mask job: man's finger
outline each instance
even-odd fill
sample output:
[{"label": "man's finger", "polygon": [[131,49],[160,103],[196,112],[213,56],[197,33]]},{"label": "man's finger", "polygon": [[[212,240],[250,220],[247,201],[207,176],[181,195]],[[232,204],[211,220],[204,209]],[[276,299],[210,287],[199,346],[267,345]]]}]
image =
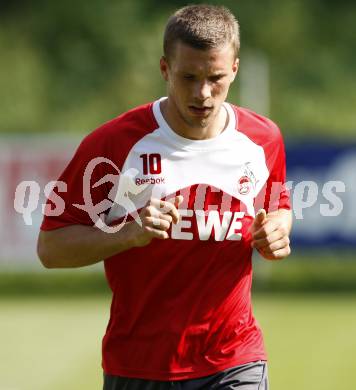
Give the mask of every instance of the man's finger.
[{"label": "man's finger", "polygon": [[182,195],[179,195],[175,197],[175,206],[177,207],[181,204],[182,204],[184,199]]},{"label": "man's finger", "polygon": [[172,216],[168,214],[166,214],[160,213],[159,216],[160,219],[170,222],[168,223],[171,224],[173,220]]},{"label": "man's finger", "polygon": [[182,204],[182,203],[184,199],[182,195],[178,195],[173,198],[167,200],[167,202],[172,203],[177,211],[177,218],[174,218],[174,217],[171,212],[170,214],[172,215],[173,219],[173,223],[178,223],[179,221],[180,216],[178,210],[179,205]]},{"label": "man's finger", "polygon": [[169,229],[170,225],[170,222],[164,219],[159,218],[155,217],[147,217],[146,220],[148,224],[152,226],[156,229],[163,230],[165,231]]},{"label": "man's finger", "polygon": [[149,232],[152,238],[162,239],[164,240],[169,238],[169,236],[167,232],[163,230],[157,229],[154,228],[150,226],[146,226],[145,229],[148,233]]},{"label": "man's finger", "polygon": [[272,252],[265,249],[260,249],[258,250],[262,257],[269,260],[280,260],[286,257],[291,253],[291,249],[290,246],[288,246],[283,248],[282,248]]},{"label": "man's finger", "polygon": [[167,199],[167,201],[171,203],[177,208],[178,208],[181,203],[182,205],[183,199],[184,199],[182,195],[178,195],[173,198]]},{"label": "man's finger", "polygon": [[277,241],[278,241],[284,237],[284,235],[281,231],[277,230],[270,233],[268,237],[264,237],[259,239],[254,239],[251,244],[251,246],[257,249],[262,248],[268,246]]},{"label": "man's finger", "polygon": [[267,215],[265,210],[264,209],[260,209],[256,214],[254,221],[254,228],[259,227],[263,225],[267,219]]},{"label": "man's finger", "polygon": [[253,232],[252,235],[253,240],[256,240],[263,239],[270,235],[276,231],[278,230],[279,226],[273,221],[267,219],[263,224],[263,225]]},{"label": "man's finger", "polygon": [[169,213],[172,208],[174,206],[172,202],[166,201],[161,199],[151,198],[150,201],[150,205],[156,208],[159,212],[164,214]]},{"label": "man's finger", "polygon": [[283,239],[282,239],[272,243],[265,247],[259,248],[262,249],[264,252],[268,253],[272,253],[272,254],[289,246],[289,240]]},{"label": "man's finger", "polygon": [[[160,213],[164,214],[168,214],[172,216],[173,223],[177,223],[179,220],[179,214],[177,209],[174,204],[170,201],[166,201],[153,198],[150,203],[159,210]],[[178,203],[179,199],[175,199],[179,197],[175,197],[174,199],[173,197],[173,202],[177,201]]]}]

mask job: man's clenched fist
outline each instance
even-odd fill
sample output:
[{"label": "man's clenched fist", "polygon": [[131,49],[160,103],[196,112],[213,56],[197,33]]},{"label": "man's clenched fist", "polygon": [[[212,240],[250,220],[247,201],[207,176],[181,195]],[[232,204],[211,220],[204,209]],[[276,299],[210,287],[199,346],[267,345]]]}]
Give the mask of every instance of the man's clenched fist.
[{"label": "man's clenched fist", "polygon": [[180,195],[166,201],[153,198],[151,199],[149,204],[140,211],[140,218],[142,223],[141,227],[135,224],[136,234],[136,246],[144,246],[150,243],[154,238],[163,239],[169,238],[167,231],[170,227],[172,223],[178,223],[179,217],[178,206],[183,202],[183,197]]},{"label": "man's clenched fist", "polygon": [[289,210],[284,210],[282,209],[267,215],[265,210],[261,209],[256,215],[255,219],[251,228],[252,240],[251,246],[257,249],[260,254],[266,259],[271,260],[277,260],[285,258],[291,253],[289,236],[291,225],[291,214]]}]

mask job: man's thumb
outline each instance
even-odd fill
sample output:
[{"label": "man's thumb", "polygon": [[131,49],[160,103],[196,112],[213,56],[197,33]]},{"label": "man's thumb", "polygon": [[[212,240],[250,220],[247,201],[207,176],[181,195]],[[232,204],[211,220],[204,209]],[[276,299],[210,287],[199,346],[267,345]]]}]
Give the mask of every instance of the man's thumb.
[{"label": "man's thumb", "polygon": [[182,203],[184,199],[182,195],[179,195],[175,197],[175,201],[174,203],[177,208],[181,203],[182,205]]},{"label": "man's thumb", "polygon": [[166,200],[171,203],[172,203],[177,209],[179,205],[182,204],[182,203],[184,199],[182,195],[177,195],[174,197]]},{"label": "man's thumb", "polygon": [[265,221],[267,219],[267,215],[265,210],[264,209],[260,209],[256,214],[254,222],[255,227],[256,226],[262,226],[262,225]]}]

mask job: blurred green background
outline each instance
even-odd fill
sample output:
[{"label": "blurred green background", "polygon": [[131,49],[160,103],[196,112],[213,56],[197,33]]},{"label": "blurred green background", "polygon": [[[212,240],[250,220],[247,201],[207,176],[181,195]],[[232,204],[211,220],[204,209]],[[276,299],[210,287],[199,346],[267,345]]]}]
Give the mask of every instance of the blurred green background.
[{"label": "blurred green background", "polygon": [[[33,135],[65,133],[86,134],[103,122],[136,105],[153,100],[165,93],[158,66],[164,24],[169,14],[187,3],[180,1],[135,0],[58,2],[46,1],[9,0],[0,2],[0,133],[7,137],[15,135],[27,141]],[[355,141],[356,107],[355,47],[356,25],[356,3],[351,1],[307,0],[227,1],[211,2],[228,6],[238,17],[241,27],[241,74],[248,58],[259,56],[267,63],[268,79],[268,115],[279,124],[287,138],[311,137],[346,142]],[[255,258],[254,302],[256,315],[263,329],[270,358],[271,390],[311,390],[352,389],[354,381],[353,374],[356,368],[356,273],[355,248],[342,248],[304,251],[295,247],[290,260],[274,263]],[[2,269],[0,276],[0,390],[99,389],[103,383],[100,362],[101,341],[109,316],[110,294],[100,266],[71,271],[28,269],[19,267]],[[243,98],[241,81],[239,77],[232,87],[229,100],[238,104]]]},{"label": "blurred green background", "polygon": [[[59,2],[46,1],[6,0],[1,2],[0,23],[0,120],[2,132],[34,132],[69,131],[86,133],[102,122],[138,104],[153,100],[165,92],[158,68],[163,30],[166,19],[175,8],[187,4],[183,1],[133,0],[102,1],[66,0]],[[268,59],[270,72],[270,116],[292,135],[311,134],[335,137],[353,137],[356,123],[356,86],[355,69],[356,3],[350,0],[302,0],[230,1],[212,1],[212,3],[227,5],[238,17],[241,27],[241,72],[244,68],[245,54],[255,50],[264,54]],[[239,79],[231,91],[231,101],[239,101]]]}]

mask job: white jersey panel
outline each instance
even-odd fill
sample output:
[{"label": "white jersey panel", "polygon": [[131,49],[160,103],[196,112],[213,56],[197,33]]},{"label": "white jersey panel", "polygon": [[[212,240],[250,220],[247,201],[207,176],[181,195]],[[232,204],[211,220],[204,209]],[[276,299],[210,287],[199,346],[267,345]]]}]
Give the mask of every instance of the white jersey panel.
[{"label": "white jersey panel", "polygon": [[176,134],[165,121],[160,111],[158,100],[153,104],[153,111],[159,126],[156,130],[145,136],[135,144],[129,153],[123,167],[120,178],[119,187],[120,199],[125,199],[125,207],[116,203],[109,212],[107,224],[145,206],[151,197],[162,198],[174,194],[178,191],[198,184],[212,186],[237,199],[244,203],[250,216],[254,216],[254,199],[268,178],[268,171],[263,148],[251,141],[248,137],[236,130],[235,114],[229,104],[224,104],[229,116],[229,123],[225,131],[215,138],[199,141],[186,139]]}]

